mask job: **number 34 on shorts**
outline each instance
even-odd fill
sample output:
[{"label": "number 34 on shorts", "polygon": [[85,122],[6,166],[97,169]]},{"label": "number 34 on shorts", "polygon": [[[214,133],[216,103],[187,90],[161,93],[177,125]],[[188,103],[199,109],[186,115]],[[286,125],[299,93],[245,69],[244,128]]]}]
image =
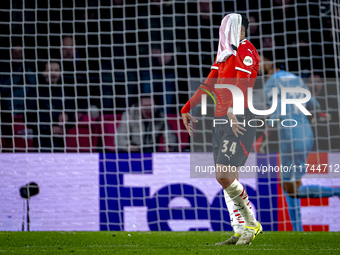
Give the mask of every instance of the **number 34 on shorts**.
[{"label": "number 34 on shorts", "polygon": [[222,153],[226,153],[228,150],[229,149],[229,153],[230,152],[233,154],[231,155],[235,155],[236,151],[237,142],[236,144],[236,142],[232,142],[232,143],[229,148],[228,147],[229,143],[229,140],[224,140],[223,143],[223,149],[221,151]]}]

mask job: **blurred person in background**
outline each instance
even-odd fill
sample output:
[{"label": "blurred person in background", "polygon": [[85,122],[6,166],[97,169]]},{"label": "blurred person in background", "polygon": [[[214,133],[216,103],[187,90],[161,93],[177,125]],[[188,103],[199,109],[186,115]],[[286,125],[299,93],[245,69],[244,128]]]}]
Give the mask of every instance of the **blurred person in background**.
[{"label": "blurred person in background", "polygon": [[76,47],[75,42],[72,36],[64,36],[62,39],[62,45],[60,48],[60,55],[62,62],[62,70],[64,73],[64,77],[75,80],[74,74],[78,74],[74,72],[76,71],[82,71],[86,70],[86,64],[84,61],[80,61],[79,56],[78,50]]},{"label": "blurred person in background", "polygon": [[[60,56],[62,61],[60,66],[62,74],[61,81],[64,85],[68,86],[70,90],[75,90],[73,91],[77,96],[77,109],[84,113],[89,107],[89,103],[88,96],[89,98],[88,85],[88,80],[87,73],[84,71],[87,70],[85,60],[81,60],[79,56],[78,50],[75,44],[74,38],[70,36],[66,36],[62,38],[62,46],[60,49]],[[91,96],[97,96],[98,94],[99,86],[92,86],[90,85]],[[90,106],[94,100],[90,99]],[[97,89],[95,90],[91,89],[94,87]],[[96,105],[100,105],[99,103]]]},{"label": "blurred person in background", "polygon": [[261,47],[260,42],[260,35],[258,19],[256,15],[254,14],[249,16],[249,24],[250,22],[249,29],[249,37],[252,43],[256,48],[260,48]]},{"label": "blurred person in background", "polygon": [[272,37],[263,37],[262,41],[263,45],[263,48],[271,48],[272,50],[273,46],[275,46],[276,45],[274,40],[274,43]]},{"label": "blurred person in background", "polygon": [[67,36],[63,38],[62,43],[63,44],[61,50],[61,54],[63,59],[74,59],[76,55],[76,49],[74,43],[73,38],[69,36]]},{"label": "blurred person in background", "polygon": [[211,1],[212,0],[200,0],[199,3],[198,8],[198,12],[200,15],[201,19],[208,20],[206,19],[210,19],[210,17],[213,11],[213,7]]},{"label": "blurred person in background", "polygon": [[158,108],[151,96],[143,96],[140,100],[140,104],[137,103],[133,105],[126,111],[122,114],[122,118],[117,130],[117,134],[118,148],[120,151],[124,151],[148,153],[158,151],[162,137],[166,146],[167,146],[166,151],[172,152],[177,150],[177,136],[173,133],[164,116],[163,110]]},{"label": "blurred person in background", "polygon": [[[309,121],[307,117],[296,105],[290,104],[287,105],[287,115],[281,115],[281,99],[279,97],[276,111],[272,114],[270,118],[279,131],[279,137],[281,165],[289,167],[293,166],[291,171],[281,171],[281,180],[283,183],[283,188],[287,203],[290,218],[294,231],[303,231],[300,209],[300,198],[318,198],[336,196],[340,196],[340,188],[326,187],[318,185],[303,185],[301,180],[302,176],[306,174],[308,170],[306,166],[308,156],[313,146],[314,140],[314,135]],[[264,63],[263,68],[260,67],[259,72],[267,75],[270,77],[263,86],[266,94],[268,104],[272,106],[272,89],[277,87],[279,96],[281,95],[281,88],[301,88],[309,90],[301,78],[289,72],[285,71],[284,63],[278,60],[275,66],[271,60],[262,56],[260,61]],[[320,113],[321,106],[314,96],[311,96],[310,100],[306,103],[308,107],[316,112],[318,118],[327,118],[327,114]],[[304,94],[299,92],[288,92],[286,98],[293,99],[299,99],[304,98]],[[288,127],[284,127],[277,125],[278,121],[282,121],[285,120]],[[295,120],[296,126],[292,120]],[[292,170],[296,167],[296,171]],[[277,120],[275,125],[274,120]]]},{"label": "blurred person in background", "polygon": [[141,80],[143,80],[143,83],[141,83],[141,93],[146,94],[153,94],[155,102],[158,105],[166,106],[166,113],[176,113],[176,93],[175,76],[174,69],[170,67],[174,66],[174,61],[173,54],[163,52],[160,47],[154,46],[152,49],[152,66],[151,73],[149,70],[141,71]]},{"label": "blurred person in background", "polygon": [[14,115],[23,115],[26,109],[25,104],[29,107],[32,102],[27,100],[35,89],[37,83],[36,80],[36,76],[34,72],[34,68],[30,62],[24,61],[22,44],[18,42],[12,47],[11,52],[11,61],[7,65],[3,63],[1,66],[1,72],[7,75],[0,75],[1,90],[2,100],[4,100],[3,106],[8,110],[12,110]]},{"label": "blurred person in background", "polygon": [[0,87],[1,101],[1,106],[2,134],[8,138],[4,138],[8,144],[12,144],[12,124],[16,118],[20,122],[26,122],[28,127],[27,132],[32,135],[31,125],[33,124],[32,114],[34,114],[36,109],[35,92],[37,82],[34,67],[31,63],[25,60],[21,39],[17,40],[12,38],[11,58],[9,62],[3,62],[1,65]]},{"label": "blurred person in background", "polygon": [[40,143],[39,148],[44,152],[64,152],[64,142],[66,131],[66,129],[74,127],[75,117],[74,89],[67,87],[62,84],[61,77],[62,74],[59,62],[53,60],[46,63],[45,68],[39,82],[38,95],[39,102],[38,115],[38,133],[40,137],[39,141]]},{"label": "blurred person in background", "polygon": [[259,36],[259,26],[257,22],[257,19],[254,15],[250,15],[249,17],[249,21],[250,25],[249,26],[249,30],[250,36]]}]

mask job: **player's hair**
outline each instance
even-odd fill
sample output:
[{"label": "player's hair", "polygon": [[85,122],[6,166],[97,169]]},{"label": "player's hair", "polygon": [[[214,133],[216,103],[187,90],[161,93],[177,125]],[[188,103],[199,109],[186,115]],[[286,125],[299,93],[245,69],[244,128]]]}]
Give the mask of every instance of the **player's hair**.
[{"label": "player's hair", "polygon": [[249,24],[249,20],[248,19],[245,15],[241,15],[242,19],[242,26],[244,26],[245,30],[245,36],[247,37],[248,34],[247,33],[248,28]]},{"label": "player's hair", "polygon": [[249,24],[249,20],[248,19],[245,15],[241,15],[242,19],[242,26],[244,26],[246,31],[247,31]]}]

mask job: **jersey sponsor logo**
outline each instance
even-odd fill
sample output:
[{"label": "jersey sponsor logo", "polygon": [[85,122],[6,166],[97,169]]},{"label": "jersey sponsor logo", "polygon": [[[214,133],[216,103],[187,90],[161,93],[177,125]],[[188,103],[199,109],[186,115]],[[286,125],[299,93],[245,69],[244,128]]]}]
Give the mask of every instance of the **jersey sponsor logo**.
[{"label": "jersey sponsor logo", "polygon": [[250,56],[246,56],[243,61],[243,63],[247,66],[249,66],[253,64],[253,61],[251,57]]},{"label": "jersey sponsor logo", "polygon": [[248,49],[248,51],[252,52],[250,53],[253,54],[253,50]]}]

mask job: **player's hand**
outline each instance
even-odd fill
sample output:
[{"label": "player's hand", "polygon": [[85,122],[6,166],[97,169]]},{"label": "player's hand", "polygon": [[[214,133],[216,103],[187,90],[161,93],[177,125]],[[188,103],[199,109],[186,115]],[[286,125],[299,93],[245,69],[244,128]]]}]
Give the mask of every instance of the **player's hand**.
[{"label": "player's hand", "polygon": [[239,123],[236,116],[232,113],[230,112],[229,111],[227,115],[229,119],[229,123],[232,123],[232,127],[231,125],[232,130],[236,137],[238,137],[238,134],[243,135],[244,135],[241,130],[246,131],[246,129],[240,125],[244,123]]},{"label": "player's hand", "polygon": [[183,113],[182,116],[183,122],[190,136],[191,136],[191,131],[194,131],[192,124],[191,125],[190,121],[194,122],[198,122],[199,121],[194,118],[188,113]]}]

